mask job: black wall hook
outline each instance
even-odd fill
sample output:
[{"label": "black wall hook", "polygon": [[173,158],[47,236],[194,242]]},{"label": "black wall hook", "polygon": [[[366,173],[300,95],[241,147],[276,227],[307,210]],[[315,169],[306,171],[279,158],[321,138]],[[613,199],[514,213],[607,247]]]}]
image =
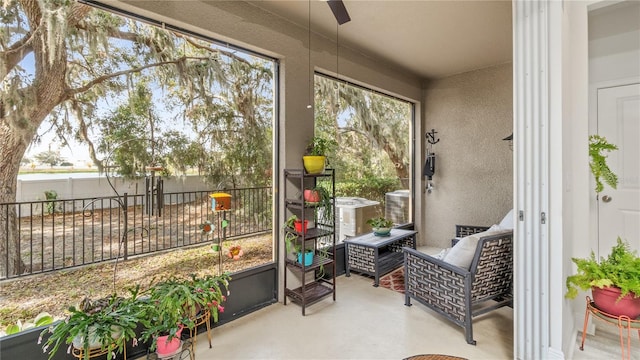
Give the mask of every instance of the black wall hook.
[{"label": "black wall hook", "polygon": [[440,141],[439,137],[437,140],[434,136],[438,133],[433,129],[432,128],[431,132],[427,132],[425,135],[426,138],[428,143],[432,145],[433,145],[439,142]]}]

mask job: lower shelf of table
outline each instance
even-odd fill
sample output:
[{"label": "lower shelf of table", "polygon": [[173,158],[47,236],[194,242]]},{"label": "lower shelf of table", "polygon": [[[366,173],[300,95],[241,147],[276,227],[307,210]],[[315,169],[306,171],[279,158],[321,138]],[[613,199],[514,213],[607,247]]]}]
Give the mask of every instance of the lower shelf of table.
[{"label": "lower shelf of table", "polygon": [[385,274],[395,269],[403,264],[404,256],[402,252],[388,252],[379,256],[378,263],[378,271],[379,275]]},{"label": "lower shelf of table", "polygon": [[288,296],[292,302],[302,305],[309,305],[329,295],[333,294],[333,286],[325,284],[319,281],[316,281],[309,284],[305,284],[304,288],[300,287],[293,289],[285,289],[285,296]]},{"label": "lower shelf of table", "polygon": [[402,265],[404,257],[403,253],[399,252],[386,252],[379,255],[377,263],[373,262],[366,264],[366,267],[361,266],[363,262],[359,260],[347,259],[352,261],[349,263],[350,271],[353,271],[370,275],[375,276],[377,271],[379,277],[393,270]]}]

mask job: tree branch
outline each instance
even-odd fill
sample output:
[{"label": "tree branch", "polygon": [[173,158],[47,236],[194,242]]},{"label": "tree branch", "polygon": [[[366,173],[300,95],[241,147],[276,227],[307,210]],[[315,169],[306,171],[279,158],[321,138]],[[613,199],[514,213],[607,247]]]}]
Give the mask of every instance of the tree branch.
[{"label": "tree branch", "polygon": [[237,61],[244,63],[244,64],[251,65],[251,63],[245,59],[237,56],[231,52],[218,49],[214,49],[210,47],[202,45],[196,42],[192,38],[176,33],[175,35],[183,39],[196,48],[210,52],[218,52],[223,54]]},{"label": "tree branch", "polygon": [[187,60],[210,60],[206,58],[194,57],[190,57],[184,56],[174,60],[164,61],[156,63],[149,64],[135,68],[120,71],[100,76],[92,80],[83,86],[76,88],[69,89],[67,92],[67,99],[74,95],[80,93],[87,91],[94,86],[103,82],[110,79],[124,75],[135,73],[138,73],[146,69],[168,65],[172,64],[176,65]]},{"label": "tree branch", "polygon": [[79,104],[74,100],[71,105],[74,112],[79,125],[79,134],[80,138],[87,142],[89,149],[89,153],[90,157],[101,173],[103,170],[103,164],[102,160],[98,159],[96,154],[95,147],[88,135],[88,130],[86,122],[84,118],[82,110]]}]

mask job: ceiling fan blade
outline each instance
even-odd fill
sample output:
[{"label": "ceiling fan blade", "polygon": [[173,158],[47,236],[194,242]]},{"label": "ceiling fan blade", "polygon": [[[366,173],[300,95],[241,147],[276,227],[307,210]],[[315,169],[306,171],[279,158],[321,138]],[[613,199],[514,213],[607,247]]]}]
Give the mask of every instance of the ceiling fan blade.
[{"label": "ceiling fan blade", "polygon": [[339,25],[341,25],[347,22],[351,21],[351,19],[342,0],[326,0],[333,13]]}]

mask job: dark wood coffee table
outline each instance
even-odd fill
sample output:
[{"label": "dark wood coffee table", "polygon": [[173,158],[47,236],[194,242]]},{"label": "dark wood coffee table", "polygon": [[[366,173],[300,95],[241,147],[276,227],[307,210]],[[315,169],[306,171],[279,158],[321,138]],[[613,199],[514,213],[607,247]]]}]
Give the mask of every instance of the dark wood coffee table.
[{"label": "dark wood coffee table", "polygon": [[350,277],[350,271],[355,271],[374,276],[374,282],[373,286],[378,287],[380,276],[385,274],[398,267],[403,263],[403,258],[402,247],[408,247],[416,249],[415,235],[418,231],[397,229],[392,229],[388,236],[377,236],[372,233],[350,238],[344,240],[346,255],[346,276]]}]

